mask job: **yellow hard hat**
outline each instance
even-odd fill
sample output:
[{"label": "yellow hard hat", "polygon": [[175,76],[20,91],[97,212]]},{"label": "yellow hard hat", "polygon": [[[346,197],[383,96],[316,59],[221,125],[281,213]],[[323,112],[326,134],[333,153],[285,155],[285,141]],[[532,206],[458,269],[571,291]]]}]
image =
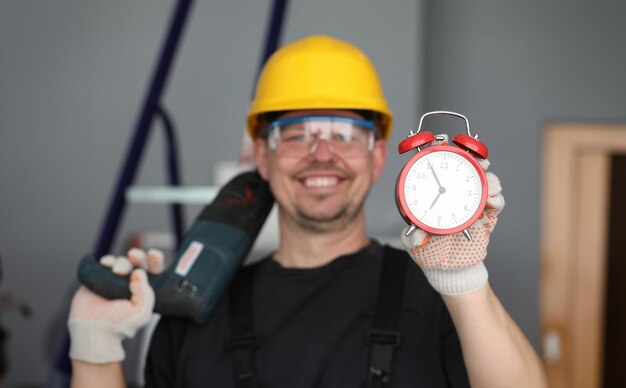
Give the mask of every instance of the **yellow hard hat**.
[{"label": "yellow hard hat", "polygon": [[293,110],[318,109],[337,109],[366,110],[378,113],[377,123],[383,138],[388,140],[392,126],[392,114],[387,105],[376,70],[366,55],[358,48],[350,43],[329,36],[313,35],[288,44],[276,51],[267,61],[258,79],[255,98],[250,107],[247,118],[247,126],[250,136],[255,140],[259,135],[263,124],[259,117],[264,113]]}]

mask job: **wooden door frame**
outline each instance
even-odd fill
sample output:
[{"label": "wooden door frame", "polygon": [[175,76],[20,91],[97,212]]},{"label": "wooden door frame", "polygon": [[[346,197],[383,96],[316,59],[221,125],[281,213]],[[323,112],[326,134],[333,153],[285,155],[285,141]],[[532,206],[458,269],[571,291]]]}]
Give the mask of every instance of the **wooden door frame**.
[{"label": "wooden door frame", "polygon": [[606,251],[608,239],[608,214],[611,166],[610,159],[613,153],[626,153],[626,124],[556,122],[547,124],[544,138],[540,257],[541,261],[540,308],[544,365],[551,388],[601,388],[602,376]]}]

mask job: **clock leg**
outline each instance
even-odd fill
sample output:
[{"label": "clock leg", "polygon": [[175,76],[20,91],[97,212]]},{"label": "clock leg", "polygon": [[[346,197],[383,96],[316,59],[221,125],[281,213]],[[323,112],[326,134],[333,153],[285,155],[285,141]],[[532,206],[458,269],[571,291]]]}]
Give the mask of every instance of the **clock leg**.
[{"label": "clock leg", "polygon": [[411,224],[408,230],[406,231],[405,236],[407,237],[411,234],[417,229],[416,225],[412,224]]}]

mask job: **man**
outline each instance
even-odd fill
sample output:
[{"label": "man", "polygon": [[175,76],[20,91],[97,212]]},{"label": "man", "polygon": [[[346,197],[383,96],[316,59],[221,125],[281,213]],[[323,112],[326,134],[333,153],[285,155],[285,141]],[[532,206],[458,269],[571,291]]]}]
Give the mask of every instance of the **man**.
[{"label": "man", "polygon": [[[153,337],[146,369],[146,382],[148,387],[253,387],[395,387],[546,387],[539,358],[492,292],[483,263],[490,234],[504,205],[497,178],[489,173],[489,198],[484,214],[472,227],[472,242],[461,235],[429,236],[420,230],[402,238],[409,254],[383,246],[366,236],[364,202],[371,186],[382,174],[392,122],[376,72],[366,56],[351,44],[326,36],[312,36],[284,46],[270,58],[259,79],[256,96],[248,115],[248,130],[254,142],[255,158],[259,174],[268,181],[279,208],[280,245],[270,257],[241,271],[234,284],[204,326],[182,319],[163,317]],[[120,362],[124,357],[120,343],[145,323],[155,299],[142,270],[136,270],[131,278],[131,301],[105,301],[81,287],[74,299],[70,315],[74,387],[118,387],[124,385]],[[397,336],[385,337],[382,342],[372,337],[373,321],[385,320],[397,312],[385,305],[381,314],[377,302],[389,287],[380,274],[391,263],[410,263],[392,282],[404,284],[392,304],[398,303]],[[231,341],[235,323],[246,314],[259,341],[242,353]],[[158,273],[160,254],[131,251],[128,256],[132,263]],[[128,260],[112,264],[117,273],[131,270]],[[395,346],[391,352],[377,350],[391,337]],[[464,249],[471,254],[462,257],[452,247]]]}]

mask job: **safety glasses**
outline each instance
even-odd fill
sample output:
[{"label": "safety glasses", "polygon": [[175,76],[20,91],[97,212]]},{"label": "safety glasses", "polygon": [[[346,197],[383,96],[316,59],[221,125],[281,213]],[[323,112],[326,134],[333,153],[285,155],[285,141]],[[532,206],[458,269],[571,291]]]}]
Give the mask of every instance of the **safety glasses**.
[{"label": "safety glasses", "polygon": [[375,138],[374,133],[374,125],[372,121],[338,116],[302,116],[277,120],[270,123],[268,127],[268,142],[270,149],[280,156],[301,157],[316,151],[320,141],[324,140],[332,151],[343,158],[359,157],[367,155],[373,148]]}]

